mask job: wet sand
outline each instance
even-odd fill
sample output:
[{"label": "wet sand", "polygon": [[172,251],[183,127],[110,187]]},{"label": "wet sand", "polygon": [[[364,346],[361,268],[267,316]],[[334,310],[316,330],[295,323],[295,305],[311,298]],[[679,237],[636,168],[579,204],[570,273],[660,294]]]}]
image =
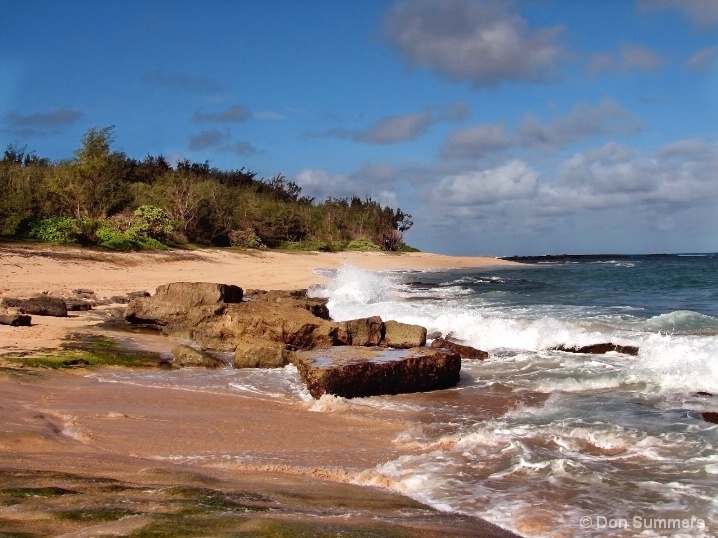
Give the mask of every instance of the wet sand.
[{"label": "wet sand", "polygon": [[[329,536],[515,536],[477,518],[442,513],[383,488],[354,485],[352,481],[401,454],[394,439],[422,417],[394,416],[390,411],[313,413],[305,402],[278,400],[218,391],[195,391],[99,381],[112,367],[54,371],[22,368],[2,359],[4,353],[32,353],[44,348],[55,348],[72,334],[103,334],[121,338],[98,325],[107,318],[107,310],[72,313],[68,318],[33,317],[33,327],[0,327],[0,533],[22,536]],[[234,253],[208,251],[141,254],[108,254],[76,249],[0,246],[0,295],[28,296],[43,291],[66,293],[75,288],[93,288],[99,297],[117,295],[176,281],[209,281],[238,284],[245,288],[296,289],[323,281],[316,268],[339,268],[344,262],[373,269],[469,267],[500,262],[491,258],[454,258],[431,255]],[[163,336],[126,335],[137,346],[163,352],[173,343]],[[484,401],[488,416],[502,413],[517,402],[505,396]]]},{"label": "wet sand", "polygon": [[[196,528],[189,536],[207,536],[218,530],[238,532],[287,526],[288,537],[303,528],[306,536],[336,535],[407,536],[513,536],[476,518],[445,514],[383,489],[353,485],[351,481],[363,471],[400,455],[392,441],[411,424],[392,419],[390,414],[313,413],[303,404],[223,393],[147,387],[98,381],[112,369],[74,371],[0,370],[0,412],[3,417],[0,439],[0,529],[40,536],[79,536],[124,535],[172,523],[177,531]],[[35,492],[14,499],[23,491]],[[51,494],[66,490],[75,493]]]}]

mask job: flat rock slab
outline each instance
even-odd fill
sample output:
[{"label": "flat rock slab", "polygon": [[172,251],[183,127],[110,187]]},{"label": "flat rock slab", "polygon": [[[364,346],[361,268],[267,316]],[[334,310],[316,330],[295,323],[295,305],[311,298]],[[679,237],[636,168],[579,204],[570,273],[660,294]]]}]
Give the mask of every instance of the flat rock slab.
[{"label": "flat rock slab", "polygon": [[372,348],[335,347],[326,349],[294,353],[289,359],[297,366],[303,381],[314,398],[319,398],[326,393],[347,398],[430,391],[449,388],[458,384],[461,365],[461,358],[457,353],[444,349],[414,348],[406,350],[393,350]]}]

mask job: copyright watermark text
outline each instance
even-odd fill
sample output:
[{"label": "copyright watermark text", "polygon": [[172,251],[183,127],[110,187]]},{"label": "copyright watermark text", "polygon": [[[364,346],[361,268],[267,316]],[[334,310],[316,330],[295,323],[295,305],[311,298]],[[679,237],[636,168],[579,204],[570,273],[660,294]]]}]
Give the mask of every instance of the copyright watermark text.
[{"label": "copyright watermark text", "polygon": [[706,528],[706,524],[704,519],[693,516],[689,518],[677,518],[645,517],[638,515],[631,517],[609,517],[598,515],[596,516],[584,516],[580,518],[579,523],[581,528],[586,529],[639,529],[662,530],[702,530]]}]

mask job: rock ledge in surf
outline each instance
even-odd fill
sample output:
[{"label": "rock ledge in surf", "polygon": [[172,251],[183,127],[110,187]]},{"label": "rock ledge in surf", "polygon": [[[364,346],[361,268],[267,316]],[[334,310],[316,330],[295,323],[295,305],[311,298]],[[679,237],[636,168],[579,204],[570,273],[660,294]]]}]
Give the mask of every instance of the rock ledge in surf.
[{"label": "rock ledge in surf", "polygon": [[458,384],[462,358],[457,353],[444,349],[413,348],[406,350],[393,350],[370,348],[360,348],[336,347],[319,351],[294,353],[289,359],[296,365],[305,384],[313,398],[319,398],[326,393],[347,398],[430,391],[449,388]]},{"label": "rock ledge in surf", "polygon": [[603,354],[612,351],[629,355],[637,356],[639,352],[639,348],[635,346],[626,346],[614,344],[609,342],[579,347],[580,346],[569,346],[561,345],[551,348],[551,350],[575,353],[592,354]]}]

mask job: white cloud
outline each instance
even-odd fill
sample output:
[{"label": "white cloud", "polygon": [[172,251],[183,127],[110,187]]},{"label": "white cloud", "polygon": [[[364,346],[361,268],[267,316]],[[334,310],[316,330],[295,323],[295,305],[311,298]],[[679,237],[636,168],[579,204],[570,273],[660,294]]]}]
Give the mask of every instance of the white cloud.
[{"label": "white cloud", "polygon": [[509,11],[507,2],[492,1],[446,0],[439,2],[431,0],[400,0],[390,12],[386,20],[386,32],[409,62],[415,65],[432,69],[454,80],[467,80],[476,86],[490,86],[509,80],[542,81],[552,77],[557,62],[565,55],[564,47],[556,42],[563,29],[559,26],[532,31],[527,21],[517,13]]},{"label": "white cloud", "polygon": [[469,206],[490,204],[502,200],[510,200],[530,197],[536,193],[538,182],[538,174],[522,161],[514,160],[502,166],[493,169],[472,171],[443,178],[433,191],[432,198],[441,205]]},{"label": "white cloud", "polygon": [[328,197],[344,198],[356,195],[363,198],[367,196],[376,197],[376,193],[381,192],[377,199],[382,203],[391,205],[397,200],[393,184],[396,177],[395,169],[386,165],[364,163],[356,171],[350,174],[334,174],[322,169],[304,169],[292,180],[302,188],[303,194],[314,197],[320,202]]}]

